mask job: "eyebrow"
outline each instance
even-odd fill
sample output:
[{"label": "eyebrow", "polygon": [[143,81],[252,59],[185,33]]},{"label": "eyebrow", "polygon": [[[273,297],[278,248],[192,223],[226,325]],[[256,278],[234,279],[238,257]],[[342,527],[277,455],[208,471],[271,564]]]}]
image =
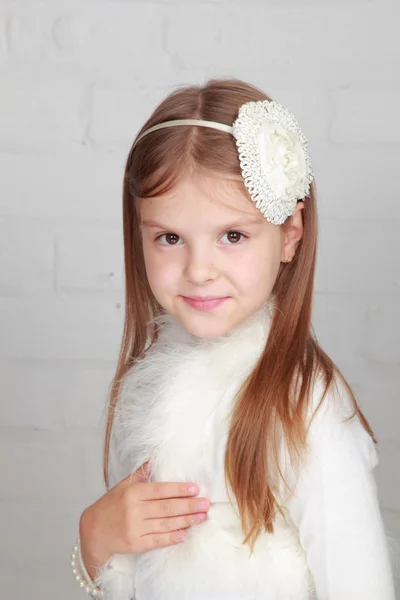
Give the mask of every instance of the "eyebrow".
[{"label": "eyebrow", "polygon": [[[263,223],[263,218],[258,217],[249,218],[236,220],[236,221],[222,225],[217,227],[217,229],[223,229],[228,230],[240,227],[259,224]],[[152,219],[143,219],[141,225],[148,227],[158,228],[170,231],[174,229]]]}]

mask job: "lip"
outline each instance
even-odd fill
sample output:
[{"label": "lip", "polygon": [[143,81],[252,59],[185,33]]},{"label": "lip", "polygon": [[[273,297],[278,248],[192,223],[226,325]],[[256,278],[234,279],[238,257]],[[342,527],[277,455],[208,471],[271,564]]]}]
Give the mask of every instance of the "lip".
[{"label": "lip", "polygon": [[190,297],[182,296],[182,299],[193,308],[203,311],[210,311],[219,306],[230,297],[206,296],[194,296]]}]

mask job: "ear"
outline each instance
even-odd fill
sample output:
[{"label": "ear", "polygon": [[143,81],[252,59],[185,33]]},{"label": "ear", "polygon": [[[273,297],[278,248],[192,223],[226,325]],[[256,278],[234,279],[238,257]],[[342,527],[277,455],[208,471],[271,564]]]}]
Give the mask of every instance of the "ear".
[{"label": "ear", "polygon": [[285,221],[286,222],[282,225],[283,237],[284,238],[281,255],[281,262],[287,262],[294,257],[298,243],[303,236],[304,231],[303,224],[302,211],[304,207],[304,202],[301,201],[297,203],[294,213]]}]

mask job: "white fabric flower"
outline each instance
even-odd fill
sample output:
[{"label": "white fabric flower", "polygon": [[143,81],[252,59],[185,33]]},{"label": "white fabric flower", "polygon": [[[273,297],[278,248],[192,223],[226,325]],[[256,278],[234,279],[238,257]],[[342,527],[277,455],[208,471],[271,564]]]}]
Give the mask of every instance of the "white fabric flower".
[{"label": "white fabric flower", "polygon": [[285,195],[293,195],[297,187],[306,174],[306,165],[304,152],[298,140],[277,123],[271,122],[265,122],[260,127],[258,134],[258,143],[260,155],[261,169],[268,175],[271,186],[278,198]]},{"label": "white fabric flower", "polygon": [[247,102],[240,107],[238,117],[233,125],[233,133],[238,147],[240,163],[245,184],[253,200],[266,218],[274,224],[281,224],[294,212],[297,201],[309,194],[309,185],[313,179],[313,173],[308,152],[307,141],[292,113],[279,104],[267,100],[257,102]]}]

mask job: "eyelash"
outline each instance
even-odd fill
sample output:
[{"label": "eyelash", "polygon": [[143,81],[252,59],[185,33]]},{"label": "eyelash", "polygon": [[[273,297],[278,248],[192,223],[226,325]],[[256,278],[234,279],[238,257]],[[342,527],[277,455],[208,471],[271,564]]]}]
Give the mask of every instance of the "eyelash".
[{"label": "eyelash", "polygon": [[[239,234],[242,238],[247,239],[248,239],[248,236],[241,232],[234,230],[230,230],[226,232],[222,235],[232,234],[231,233]],[[167,235],[176,235],[179,239],[178,235],[171,232],[161,234],[155,238],[156,240],[157,241],[161,243],[160,240],[163,237]],[[228,245],[239,245],[241,240],[239,240],[239,242],[232,243],[228,243]],[[180,244],[170,244],[166,243],[168,244],[160,244],[163,245],[167,246],[182,245]]]}]

